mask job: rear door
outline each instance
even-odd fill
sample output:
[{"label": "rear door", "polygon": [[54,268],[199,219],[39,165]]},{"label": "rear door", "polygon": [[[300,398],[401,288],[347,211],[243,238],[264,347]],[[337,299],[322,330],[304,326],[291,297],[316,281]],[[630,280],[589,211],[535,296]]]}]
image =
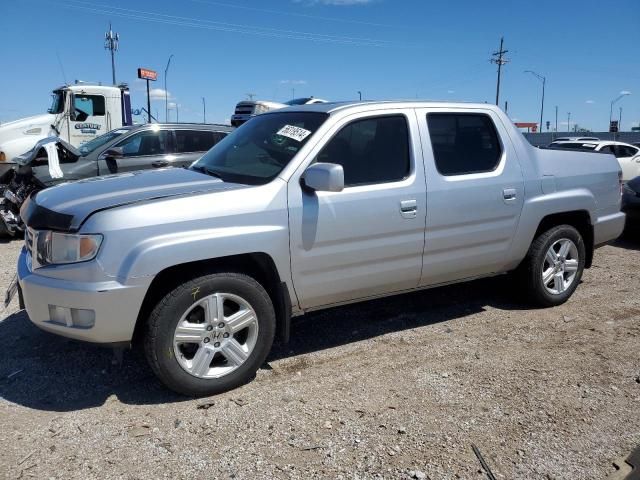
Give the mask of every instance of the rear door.
[{"label": "rear door", "polygon": [[426,108],[418,110],[418,118],[423,145],[427,188],[427,211],[425,245],[421,285],[436,284],[500,271],[509,262],[508,254],[518,223],[524,199],[524,187],[522,173],[516,153],[498,116],[490,109],[458,109]]},{"label": "rear door", "polygon": [[178,166],[188,166],[200,157],[226,136],[226,133],[216,131],[192,129],[181,129],[174,130],[176,150],[175,151],[175,158],[171,164]]},{"label": "rear door", "polygon": [[312,192],[302,188],[298,177],[290,179],[288,192],[289,204],[291,261],[293,281],[302,308],[308,309],[417,287],[421,272],[424,237],[426,197],[423,166],[417,126],[413,110],[385,110],[349,116],[337,122],[322,142],[311,154],[312,162],[336,163],[344,166],[345,188],[339,192]]},{"label": "rear door", "polygon": [[115,173],[170,166],[175,157],[173,150],[173,143],[170,129],[149,128],[134,133],[116,143],[113,147],[120,147],[123,151],[123,157],[115,159],[108,158],[104,152],[98,157],[98,165],[100,174]]}]

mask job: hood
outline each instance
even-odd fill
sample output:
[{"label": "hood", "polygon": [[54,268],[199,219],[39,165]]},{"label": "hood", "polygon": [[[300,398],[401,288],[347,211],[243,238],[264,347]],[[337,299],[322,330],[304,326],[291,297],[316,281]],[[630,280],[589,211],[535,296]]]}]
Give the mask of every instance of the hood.
[{"label": "hood", "polygon": [[40,149],[45,145],[53,142],[57,143],[58,147],[65,150],[74,156],[79,158],[82,155],[80,151],[59,137],[51,136],[43,139],[37,142],[32,149],[14,158],[13,161],[20,165],[28,165],[35,159]]},{"label": "hood", "polygon": [[[48,136],[52,129],[51,126],[55,121],[56,115],[47,113],[4,123],[0,127],[0,144],[21,136],[31,135]],[[28,134],[24,132],[36,129],[40,128],[40,132],[35,132]]]},{"label": "hood", "polygon": [[85,220],[92,214],[99,211],[139,202],[155,200],[169,197],[241,188],[245,188],[245,185],[226,183],[221,180],[192,170],[177,168],[141,171],[98,177],[60,185],[40,191],[25,202],[21,210],[21,215],[26,225],[36,229],[48,229],[66,231],[77,231]]}]

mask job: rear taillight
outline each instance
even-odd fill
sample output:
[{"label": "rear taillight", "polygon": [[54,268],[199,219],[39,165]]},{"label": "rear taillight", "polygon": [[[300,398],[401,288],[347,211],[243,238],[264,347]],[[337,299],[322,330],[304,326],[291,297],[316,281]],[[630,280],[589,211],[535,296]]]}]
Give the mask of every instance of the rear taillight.
[{"label": "rear taillight", "polygon": [[620,195],[622,196],[624,191],[623,178],[623,174],[621,170],[620,169],[618,173],[619,181],[619,185]]}]

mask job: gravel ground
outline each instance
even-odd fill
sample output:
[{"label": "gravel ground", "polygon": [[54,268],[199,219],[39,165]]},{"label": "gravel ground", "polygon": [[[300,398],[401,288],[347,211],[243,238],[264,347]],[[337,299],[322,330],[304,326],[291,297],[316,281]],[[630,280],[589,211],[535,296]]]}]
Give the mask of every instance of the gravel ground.
[{"label": "gravel ground", "polygon": [[[292,343],[276,348],[253,382],[227,394],[199,400],[180,398],[159,385],[138,353],[126,351],[122,365],[113,362],[112,352],[50,335],[33,327],[14,302],[0,317],[0,476],[8,478],[101,479],[296,478],[429,478],[433,479],[486,478],[470,445],[477,445],[497,478],[601,479],[613,472],[612,462],[640,444],[640,274],[640,229],[597,251],[594,266],[585,273],[582,284],[567,305],[542,311],[525,308],[515,299],[505,278],[484,280],[340,308],[297,319],[292,328]],[[21,241],[0,243],[0,289],[8,286]]]}]

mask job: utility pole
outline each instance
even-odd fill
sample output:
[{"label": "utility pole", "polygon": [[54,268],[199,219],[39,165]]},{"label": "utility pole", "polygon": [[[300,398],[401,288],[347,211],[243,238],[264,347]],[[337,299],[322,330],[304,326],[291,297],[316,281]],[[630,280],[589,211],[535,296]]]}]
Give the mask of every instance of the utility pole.
[{"label": "utility pole", "polygon": [[523,73],[529,73],[536,77],[542,84],[542,91],[541,104],[540,119],[539,132],[542,132],[543,120],[544,105],[545,91],[546,77],[535,72],[533,71],[527,70]]},{"label": "utility pole", "polygon": [[168,121],[168,102],[167,81],[167,75],[171,60],[171,58],[175,55],[171,54],[169,57],[166,67],[164,71],[164,80],[165,112],[165,123],[169,122]]},{"label": "utility pole", "polygon": [[295,99],[295,88],[292,88],[292,99]]},{"label": "utility pole", "polygon": [[112,81],[114,86],[116,85],[115,62],[114,52],[118,50],[119,38],[119,34],[112,31],[111,23],[109,23],[109,31],[105,35],[105,49],[110,50],[112,69]]},{"label": "utility pole", "polygon": [[254,93],[246,93],[246,94],[248,98],[248,100],[253,100],[253,98],[257,95]]},{"label": "utility pole", "polygon": [[501,80],[501,67],[510,61],[504,58],[504,56],[509,51],[503,49],[504,37],[501,37],[500,44],[500,49],[492,54],[493,58],[489,61],[498,65],[497,76],[496,99],[495,104],[499,105],[500,82]]},{"label": "utility pole", "polygon": [[555,131],[557,135],[558,127],[558,106],[555,106]]},{"label": "utility pole", "polygon": [[568,117],[567,128],[567,132],[569,132],[569,134],[571,130],[570,129],[570,123],[571,113],[569,112],[566,114],[568,115],[567,119]]},{"label": "utility pole", "polygon": [[205,99],[206,98],[202,97],[203,111],[203,123],[207,124],[206,123],[206,104]]},{"label": "utility pole", "polygon": [[[359,96],[359,100],[362,101],[362,93],[363,92],[359,91],[357,92]],[[417,95],[416,93],[416,97],[417,99]]]},{"label": "utility pole", "polygon": [[505,104],[504,109],[505,113],[508,113],[508,101],[505,101],[504,106]]}]

